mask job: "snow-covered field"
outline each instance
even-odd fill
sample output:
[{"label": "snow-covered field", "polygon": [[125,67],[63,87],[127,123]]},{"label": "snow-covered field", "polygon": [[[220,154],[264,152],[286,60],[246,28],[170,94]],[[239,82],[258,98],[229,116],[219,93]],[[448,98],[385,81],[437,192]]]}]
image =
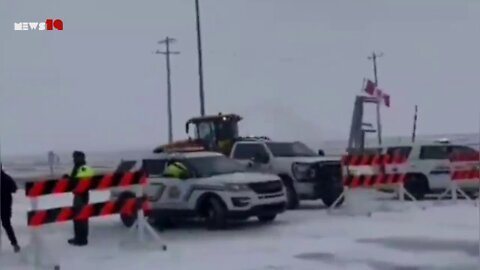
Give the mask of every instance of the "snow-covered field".
[{"label": "snow-covered field", "polygon": [[[377,201],[370,204],[361,204],[370,196],[365,194],[351,199],[350,207],[345,207],[331,214],[318,203],[305,204],[300,210],[284,212],[273,224],[261,225],[254,220],[244,224],[236,224],[226,231],[207,231],[199,224],[185,224],[159,234],[168,246],[168,251],[153,248],[133,249],[120,245],[127,235],[127,229],[120,224],[117,215],[110,218],[95,218],[90,221],[90,242],[88,247],[71,247],[66,242],[72,235],[72,223],[47,225],[41,230],[42,238],[63,269],[79,270],[90,269],[135,269],[139,270],[156,269],[206,269],[252,270],[353,269],[395,270],[406,269],[479,269],[478,245],[479,233],[478,208],[466,202],[452,203],[423,202],[425,210],[406,202]],[[29,231],[26,225],[26,213],[30,206],[28,200],[21,194],[16,194],[13,220],[20,242],[24,247],[29,241]],[[20,256],[13,253],[4,239],[0,260],[2,269],[15,270],[33,269],[23,262]],[[41,207],[52,207],[71,204],[71,196],[49,196],[39,202]],[[107,194],[95,192],[92,196],[92,201],[103,201]],[[376,210],[370,218],[363,212],[372,209]]]}]

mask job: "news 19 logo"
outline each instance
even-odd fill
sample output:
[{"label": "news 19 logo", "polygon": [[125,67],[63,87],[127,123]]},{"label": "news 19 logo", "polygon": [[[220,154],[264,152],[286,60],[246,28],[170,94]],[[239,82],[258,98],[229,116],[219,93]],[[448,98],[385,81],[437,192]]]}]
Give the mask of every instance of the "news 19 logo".
[{"label": "news 19 logo", "polygon": [[35,30],[39,31],[50,30],[63,30],[63,21],[60,19],[48,19],[44,22],[15,22],[14,25],[14,30],[17,31],[22,31]]}]

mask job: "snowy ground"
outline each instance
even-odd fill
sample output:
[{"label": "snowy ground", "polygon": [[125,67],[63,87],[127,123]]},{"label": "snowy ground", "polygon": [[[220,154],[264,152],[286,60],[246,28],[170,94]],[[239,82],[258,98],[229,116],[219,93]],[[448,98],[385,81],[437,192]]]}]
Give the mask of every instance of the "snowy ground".
[{"label": "snowy ground", "polygon": [[[455,205],[445,202],[438,204],[431,202],[423,202],[427,208],[423,210],[406,202],[379,202],[360,208],[357,197],[344,212],[329,213],[319,204],[304,205],[301,209],[284,213],[273,224],[260,225],[254,220],[245,224],[236,225],[225,231],[207,231],[199,224],[189,224],[160,233],[162,238],[168,246],[168,250],[152,249],[129,249],[120,245],[127,231],[119,222],[117,217],[92,219],[90,223],[90,246],[81,248],[69,246],[66,241],[72,234],[72,223],[48,225],[41,230],[43,239],[63,269],[79,270],[90,269],[135,269],[139,270],[156,269],[198,269],[260,270],[347,269],[401,270],[410,269],[479,269],[478,244],[479,235],[478,208],[466,202],[460,202]],[[29,241],[29,231],[26,225],[26,214],[30,203],[21,194],[17,194],[14,207],[14,222],[20,242],[24,247]],[[16,270],[33,269],[23,262],[18,255],[14,254],[4,239],[0,260],[1,269]],[[71,196],[50,196],[40,202],[40,207],[66,205],[70,204]],[[104,200],[106,193],[91,194],[94,202]],[[383,211],[375,211],[371,217],[363,215],[364,210],[377,209],[383,205]],[[353,216],[344,213],[358,213]]]}]

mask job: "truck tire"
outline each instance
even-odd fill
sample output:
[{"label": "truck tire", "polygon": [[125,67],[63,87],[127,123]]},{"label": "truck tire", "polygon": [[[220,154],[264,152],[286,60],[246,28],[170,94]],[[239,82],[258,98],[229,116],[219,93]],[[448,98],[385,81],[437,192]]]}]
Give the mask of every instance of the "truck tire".
[{"label": "truck tire", "polygon": [[294,188],[290,185],[286,185],[287,204],[287,206],[286,208],[291,210],[296,209],[299,207],[299,201],[298,196]]},{"label": "truck tire", "polygon": [[273,214],[269,215],[262,215],[257,217],[261,223],[269,223],[275,220],[276,216],[276,214]]},{"label": "truck tire", "polygon": [[286,192],[287,200],[286,204],[286,208],[291,210],[293,209],[297,209],[299,206],[299,201],[298,196],[291,180],[290,177],[283,175],[279,175],[279,176],[284,184]]},{"label": "truck tire", "polygon": [[[406,176],[404,187],[408,193],[409,192],[416,200],[422,200],[428,192],[429,191],[429,187],[427,178],[422,175],[412,174]],[[409,200],[411,199],[409,196],[405,195],[405,199]]]},{"label": "truck tire", "polygon": [[[133,226],[137,219],[137,211],[136,211],[132,214],[134,215],[127,215],[123,213],[120,213],[120,218],[122,223],[125,227],[129,228]],[[120,203],[121,202],[130,199],[136,198],[137,197],[133,194],[129,192],[125,193],[122,193],[119,198]]]},{"label": "truck tire", "polygon": [[206,214],[206,220],[207,228],[210,230],[224,229],[226,227],[227,221],[226,214],[227,216],[227,210],[225,206],[221,200],[219,198],[215,197],[210,197],[209,200],[208,206]]}]

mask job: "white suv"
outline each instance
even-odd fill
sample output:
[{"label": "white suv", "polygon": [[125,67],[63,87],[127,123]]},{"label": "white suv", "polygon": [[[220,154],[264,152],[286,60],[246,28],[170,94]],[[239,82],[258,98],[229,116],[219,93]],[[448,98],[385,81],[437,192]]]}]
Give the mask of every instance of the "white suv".
[{"label": "white suv", "polygon": [[[407,174],[405,187],[412,195],[418,199],[422,199],[426,194],[431,193],[441,192],[450,187],[451,179],[451,164],[449,157],[453,154],[461,156],[463,155],[468,156],[476,155],[478,151],[471,147],[457,144],[452,144],[447,141],[440,141],[428,143],[420,143],[401,145],[388,146],[384,148],[376,148],[366,149],[366,152],[391,154],[398,153],[408,158],[404,170]],[[459,187],[468,192],[478,190],[478,181],[470,181],[466,182],[458,181]],[[478,165],[478,161],[459,162],[459,168],[467,169]],[[388,173],[395,173],[394,170]]]},{"label": "white suv", "polygon": [[[277,215],[285,210],[286,198],[284,187],[279,177],[273,174],[246,172],[246,166],[219,153],[203,152],[179,153],[166,153],[156,154],[151,157],[142,160],[142,168],[148,175],[148,186],[145,194],[153,207],[148,214],[150,221],[163,224],[175,218],[191,218],[198,217],[205,218],[208,227],[213,229],[225,227],[227,219],[247,219],[255,215],[262,222],[272,222]],[[166,165],[177,160],[188,167],[190,175],[185,179],[169,178],[162,175]],[[114,189],[111,194],[112,199],[131,198],[135,196],[131,188]],[[125,216],[121,216],[123,224],[130,227],[136,219]]]}]

